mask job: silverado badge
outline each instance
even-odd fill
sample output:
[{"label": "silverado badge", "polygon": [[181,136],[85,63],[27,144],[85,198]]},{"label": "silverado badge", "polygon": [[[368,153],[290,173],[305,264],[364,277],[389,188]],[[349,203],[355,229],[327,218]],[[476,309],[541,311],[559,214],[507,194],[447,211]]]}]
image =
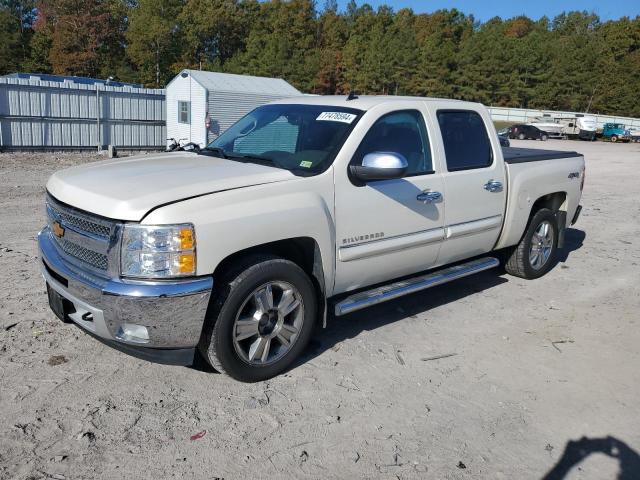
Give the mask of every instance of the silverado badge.
[{"label": "silverado badge", "polygon": [[65,232],[65,230],[58,221],[54,221],[52,225],[52,230],[55,236],[59,238],[63,237]]}]

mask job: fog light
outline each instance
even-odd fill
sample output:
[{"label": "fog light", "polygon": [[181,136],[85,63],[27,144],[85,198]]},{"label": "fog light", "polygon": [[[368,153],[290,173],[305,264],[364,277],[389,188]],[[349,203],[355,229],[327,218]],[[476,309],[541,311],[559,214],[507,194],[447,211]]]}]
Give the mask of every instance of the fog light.
[{"label": "fog light", "polygon": [[149,336],[147,328],[144,326],[133,324],[129,324],[125,323],[120,326],[115,336],[118,340],[126,342],[135,343],[140,343],[144,344],[149,342]]}]

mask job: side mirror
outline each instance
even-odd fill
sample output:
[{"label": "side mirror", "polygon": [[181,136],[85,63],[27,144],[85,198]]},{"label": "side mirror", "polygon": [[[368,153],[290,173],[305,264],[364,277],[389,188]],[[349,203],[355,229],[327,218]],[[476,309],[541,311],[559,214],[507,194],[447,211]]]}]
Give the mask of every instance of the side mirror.
[{"label": "side mirror", "polygon": [[408,163],[405,157],[399,153],[391,152],[373,152],[364,156],[361,167],[354,165],[350,167],[351,173],[357,180],[364,182],[377,180],[396,179],[404,176],[408,167]]}]

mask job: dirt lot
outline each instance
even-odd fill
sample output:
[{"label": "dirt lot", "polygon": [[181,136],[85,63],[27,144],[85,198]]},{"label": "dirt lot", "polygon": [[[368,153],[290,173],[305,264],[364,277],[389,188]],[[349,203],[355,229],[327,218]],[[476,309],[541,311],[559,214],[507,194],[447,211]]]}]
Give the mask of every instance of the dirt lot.
[{"label": "dirt lot", "polygon": [[44,183],[53,170],[94,159],[76,154],[0,154],[0,446],[0,478],[32,479],[121,478],[327,478],[540,479],[556,467],[548,478],[593,479],[640,478],[640,247],[640,144],[514,141],[513,145],[578,150],[586,154],[588,171],[583,216],[570,232],[559,265],[542,280],[526,281],[489,272],[346,317],[331,320],[296,368],[272,381],[250,385],[191,369],[150,364],[107,348],[72,325],[61,324],[48,309],[38,265],[35,235],[44,222]]}]

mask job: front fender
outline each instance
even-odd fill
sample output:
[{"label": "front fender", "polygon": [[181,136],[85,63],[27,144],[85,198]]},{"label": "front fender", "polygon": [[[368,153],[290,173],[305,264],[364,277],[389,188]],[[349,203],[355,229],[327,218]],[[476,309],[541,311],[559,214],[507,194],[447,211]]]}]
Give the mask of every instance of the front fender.
[{"label": "front fender", "polygon": [[325,282],[325,291],[329,294],[333,291],[335,256],[335,228],[333,204],[333,177],[331,169],[316,177],[300,177],[287,181],[220,192],[167,205],[154,210],[143,220],[143,224],[164,224],[189,222],[195,224],[197,248],[197,275],[211,275],[222,260],[233,254],[246,249],[275,241],[299,237],[309,237],[315,240],[320,250]]}]

